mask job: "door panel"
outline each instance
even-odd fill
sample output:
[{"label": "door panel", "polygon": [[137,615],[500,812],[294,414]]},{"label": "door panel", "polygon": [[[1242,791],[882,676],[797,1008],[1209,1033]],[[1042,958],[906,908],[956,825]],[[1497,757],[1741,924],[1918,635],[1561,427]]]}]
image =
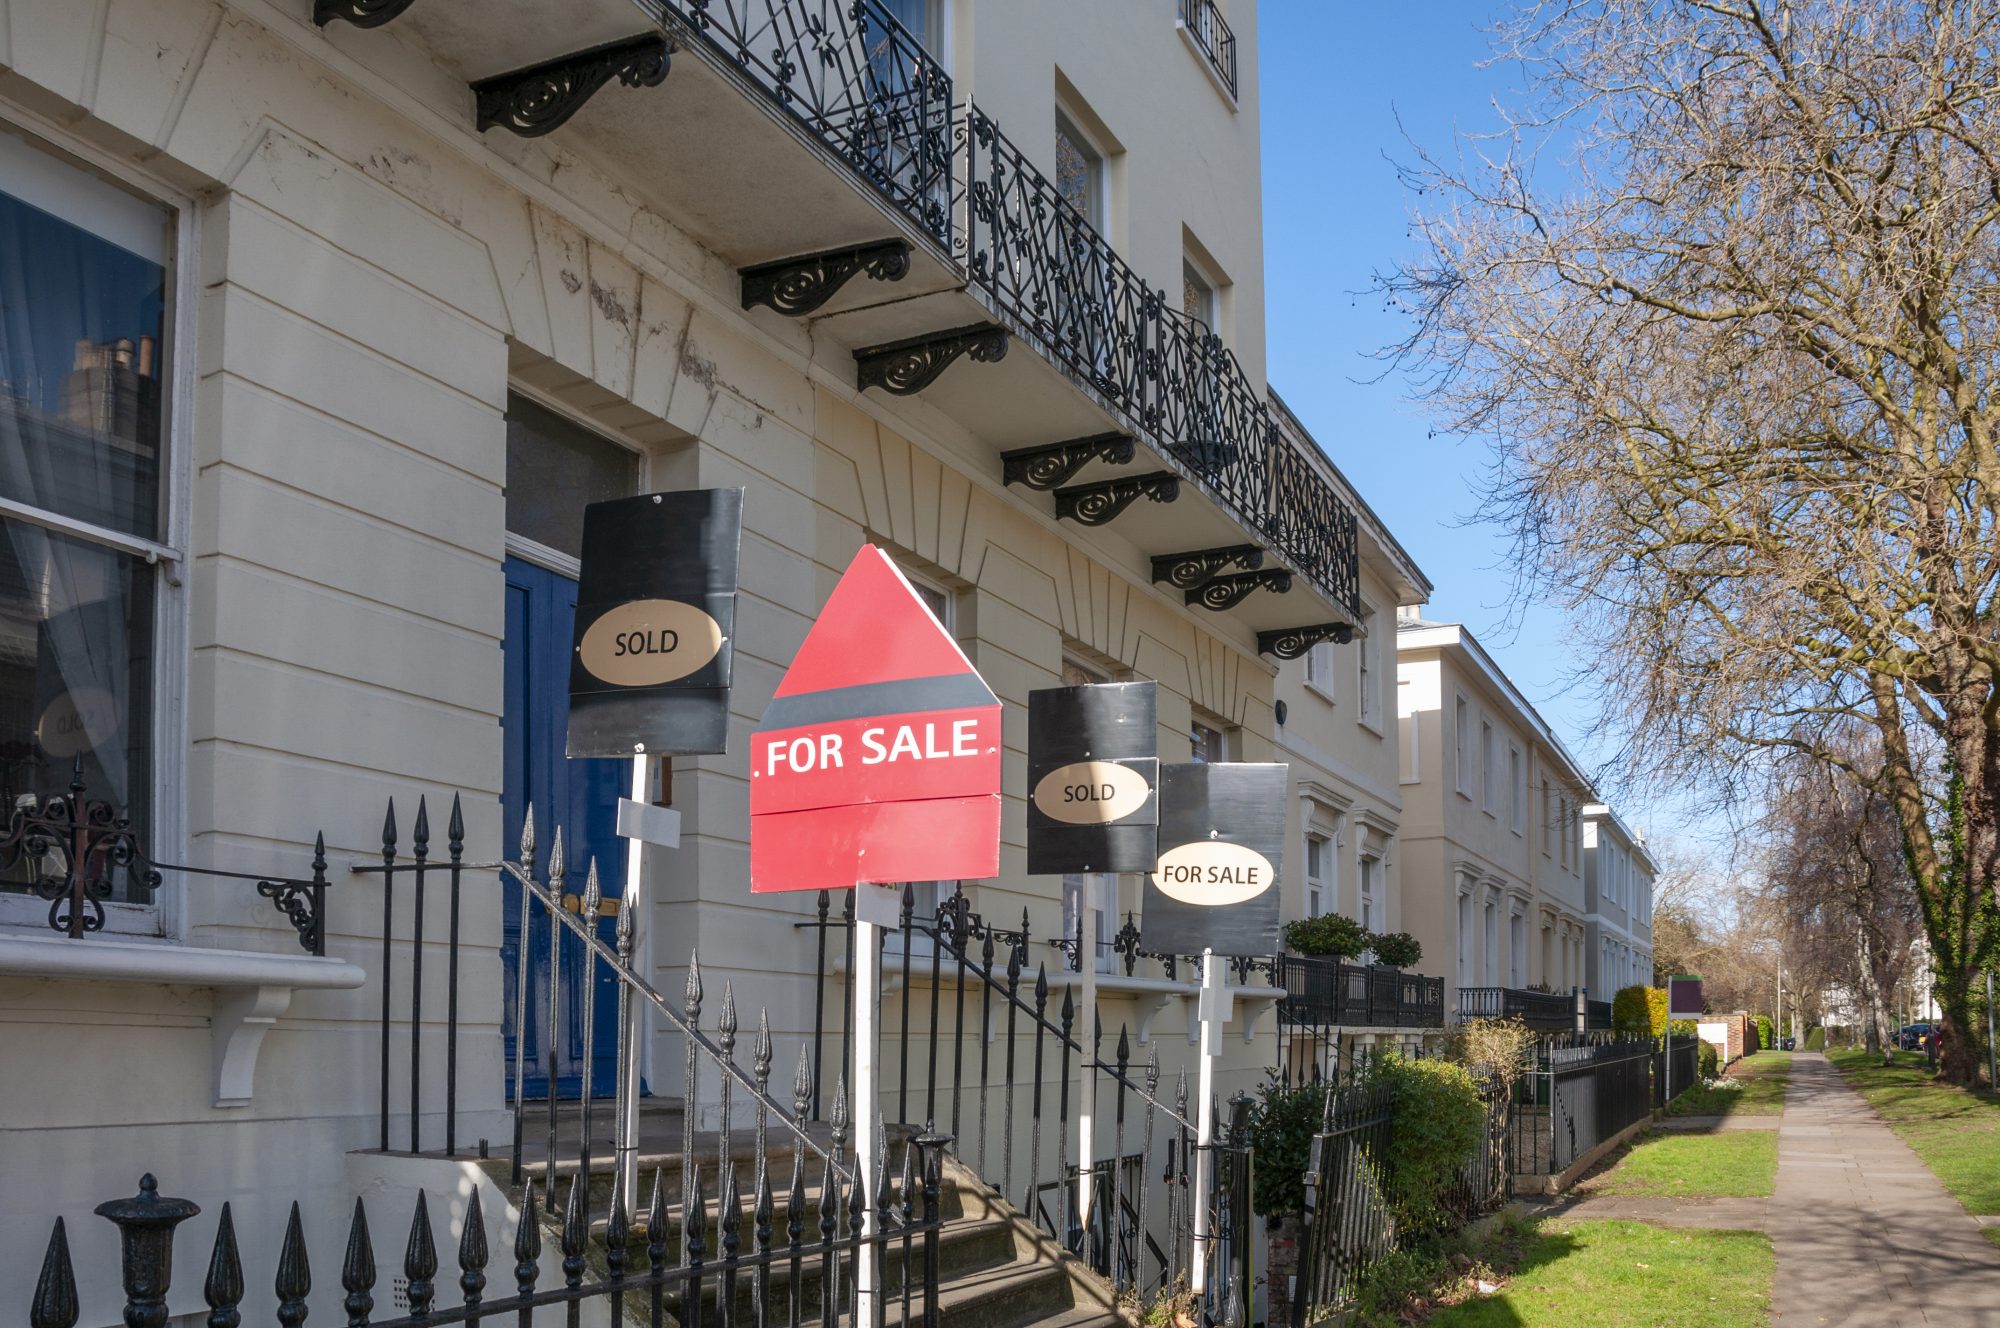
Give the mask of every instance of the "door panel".
[{"label": "door panel", "polygon": [[[617,899],[624,884],[626,842],[615,834],[616,802],[629,785],[629,764],[617,759],[569,760],[564,754],[568,715],[567,689],[576,600],[575,580],[511,556],[506,562],[503,815],[505,856],[516,857],[527,807],[534,807],[538,859],[546,865],[558,825],[565,841],[567,895],[581,896],[588,866],[595,860],[604,897]],[[526,1030],[514,1028],[522,901],[518,885],[503,877],[504,1037],[511,1057],[521,1036],[528,1056],[524,1092],[530,1099],[549,1095],[548,1030],[551,967],[559,957],[555,1095],[563,1098],[581,1094],[583,1068],[583,943],[564,930],[559,952],[551,950],[552,924],[540,906],[532,910],[527,938],[529,992]],[[614,1091],[616,980],[596,964],[591,1079],[593,1095]],[[614,939],[615,918],[598,919],[598,934],[609,943]]]}]

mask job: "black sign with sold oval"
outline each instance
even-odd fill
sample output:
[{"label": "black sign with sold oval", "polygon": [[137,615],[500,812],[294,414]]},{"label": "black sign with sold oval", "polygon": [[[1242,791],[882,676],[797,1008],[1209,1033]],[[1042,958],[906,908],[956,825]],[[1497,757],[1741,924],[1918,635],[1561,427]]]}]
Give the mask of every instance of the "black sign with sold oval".
[{"label": "black sign with sold oval", "polygon": [[1144,681],[1035,690],[1029,693],[1029,751],[1027,831],[1027,870],[1032,874],[1145,872],[1153,866],[1156,844],[1157,719],[1154,682]]},{"label": "black sign with sold oval", "polygon": [[743,489],[727,488],[650,494],[591,504],[585,510],[571,676],[567,755],[577,757],[722,753],[726,747]]},{"label": "black sign with sold oval", "polygon": [[1158,854],[1142,888],[1141,944],[1152,953],[1196,955],[1209,948],[1222,955],[1270,955],[1277,951],[1280,926],[1288,767],[1280,763],[1192,763],[1163,765],[1159,772]]}]

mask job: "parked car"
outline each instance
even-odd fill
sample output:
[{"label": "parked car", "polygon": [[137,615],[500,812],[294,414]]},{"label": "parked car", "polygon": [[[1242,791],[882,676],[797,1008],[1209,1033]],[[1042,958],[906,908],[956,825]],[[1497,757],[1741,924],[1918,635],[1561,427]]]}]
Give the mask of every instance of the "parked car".
[{"label": "parked car", "polygon": [[1781,1049],[1785,1051],[1791,1051],[1795,1050],[1796,1037],[1786,1036],[1781,1039],[1780,1044]]},{"label": "parked car", "polygon": [[1916,1051],[1922,1049],[1924,1039],[1929,1035],[1933,1027],[1931,1022],[1926,1021],[1903,1026],[1896,1034],[1896,1043],[1899,1049],[1907,1051]]}]

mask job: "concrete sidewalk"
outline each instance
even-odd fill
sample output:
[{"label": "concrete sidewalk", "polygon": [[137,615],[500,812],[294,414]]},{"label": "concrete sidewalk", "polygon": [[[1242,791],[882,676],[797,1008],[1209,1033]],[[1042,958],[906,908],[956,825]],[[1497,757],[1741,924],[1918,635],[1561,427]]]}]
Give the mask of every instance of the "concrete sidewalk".
[{"label": "concrete sidewalk", "polygon": [[2000,1251],[1918,1158],[1817,1053],[1798,1053],[1793,1060],[1778,1143],[1780,1164],[1766,1222],[1778,1256],[1773,1323],[1779,1328],[1881,1328],[1885,1325],[1922,1325],[1926,1328],[2000,1328]]}]

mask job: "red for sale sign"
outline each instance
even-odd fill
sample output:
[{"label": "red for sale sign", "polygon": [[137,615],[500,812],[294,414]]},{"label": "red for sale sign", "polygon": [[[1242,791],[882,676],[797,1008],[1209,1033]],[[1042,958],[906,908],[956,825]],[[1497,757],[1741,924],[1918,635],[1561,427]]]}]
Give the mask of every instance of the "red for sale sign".
[{"label": "red for sale sign", "polygon": [[754,892],[847,888],[859,884],[997,876],[1002,707],[955,642],[880,548],[864,544],[842,577],[777,690],[750,743],[751,885]]}]

